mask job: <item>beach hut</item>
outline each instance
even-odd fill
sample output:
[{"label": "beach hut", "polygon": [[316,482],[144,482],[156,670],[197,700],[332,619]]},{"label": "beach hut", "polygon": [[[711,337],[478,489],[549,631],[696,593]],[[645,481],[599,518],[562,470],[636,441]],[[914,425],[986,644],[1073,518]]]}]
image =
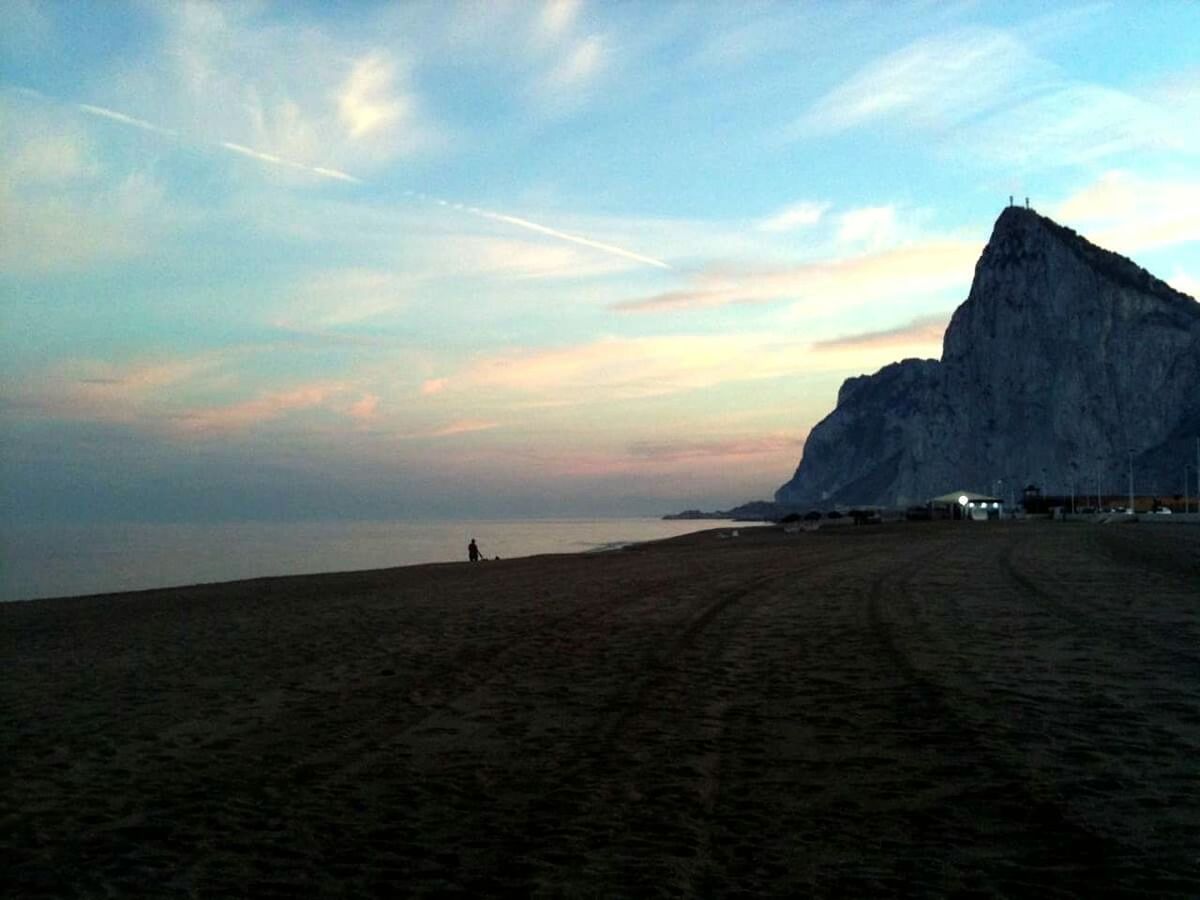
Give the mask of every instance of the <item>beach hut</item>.
[{"label": "beach hut", "polygon": [[933,517],[940,517],[981,521],[1002,519],[1003,499],[968,491],[960,490],[933,498],[929,502]]}]

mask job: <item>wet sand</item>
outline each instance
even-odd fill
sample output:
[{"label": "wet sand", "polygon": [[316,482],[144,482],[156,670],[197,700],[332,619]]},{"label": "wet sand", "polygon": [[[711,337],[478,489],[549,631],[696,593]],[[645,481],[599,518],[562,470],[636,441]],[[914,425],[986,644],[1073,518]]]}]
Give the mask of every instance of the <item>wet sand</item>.
[{"label": "wet sand", "polygon": [[608,553],[263,580],[156,592],[0,605],[4,673],[0,696],[0,851],[14,896],[476,896],[509,893],[549,897],[915,896],[1200,896],[1200,528],[1018,522],[850,527],[797,535],[751,530],[724,541],[709,533]]}]

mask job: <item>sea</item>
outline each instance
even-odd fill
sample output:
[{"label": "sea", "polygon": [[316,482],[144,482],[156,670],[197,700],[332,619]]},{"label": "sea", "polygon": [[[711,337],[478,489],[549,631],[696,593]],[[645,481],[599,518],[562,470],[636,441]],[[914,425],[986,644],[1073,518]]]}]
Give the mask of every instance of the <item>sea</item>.
[{"label": "sea", "polygon": [[553,553],[595,552],[712,528],[753,526],[724,520],[665,520],[654,518],[469,520],[465,521],[345,522],[182,524],[144,523],[51,524],[0,526],[0,602],[126,591],[272,576],[360,570],[426,563],[465,561],[469,539],[474,538],[485,558],[510,558]]}]

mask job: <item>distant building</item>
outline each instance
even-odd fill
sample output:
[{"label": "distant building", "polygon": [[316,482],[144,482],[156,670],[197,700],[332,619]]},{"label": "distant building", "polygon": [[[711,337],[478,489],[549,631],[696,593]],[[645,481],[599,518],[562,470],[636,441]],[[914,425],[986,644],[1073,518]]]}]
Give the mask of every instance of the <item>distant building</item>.
[{"label": "distant building", "polygon": [[1003,499],[967,491],[955,491],[932,499],[928,502],[933,518],[948,518],[981,521],[1002,519]]}]

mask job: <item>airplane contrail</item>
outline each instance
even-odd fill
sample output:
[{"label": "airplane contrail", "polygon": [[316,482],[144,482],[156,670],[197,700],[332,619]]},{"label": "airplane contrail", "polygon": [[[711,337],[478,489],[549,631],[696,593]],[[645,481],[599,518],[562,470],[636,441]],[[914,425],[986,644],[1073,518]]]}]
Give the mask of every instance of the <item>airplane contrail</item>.
[{"label": "airplane contrail", "polygon": [[[665,270],[674,270],[671,265],[662,260],[624,248],[560,230],[526,219],[499,212],[449,201],[410,190],[403,193],[417,198],[431,200],[437,204],[479,217],[506,224],[550,237]],[[343,171],[327,167],[309,165],[229,141],[204,141],[212,146],[271,165],[303,171],[323,177],[360,185],[367,184],[362,179]],[[104,107],[80,103],[74,105],[82,112],[171,138],[179,138],[178,132],[157,125],[148,121]]]},{"label": "airplane contrail", "polygon": [[77,108],[86,113],[105,118],[155,133],[170,137],[178,137],[177,132],[161,127],[142,119],[137,118],[103,107],[86,104],[77,104]]},{"label": "airplane contrail", "polygon": [[562,240],[599,250],[607,253],[668,270],[674,268],[664,261],[616,246],[554,229],[526,219],[474,207],[461,207],[466,211],[481,217],[505,223]]},{"label": "airplane contrail", "polygon": [[316,166],[311,166],[283,158],[235,143],[229,142],[219,142],[220,146],[233,152],[261,161],[271,164],[310,172],[321,176],[358,184],[364,183],[361,179],[339,170]]}]

